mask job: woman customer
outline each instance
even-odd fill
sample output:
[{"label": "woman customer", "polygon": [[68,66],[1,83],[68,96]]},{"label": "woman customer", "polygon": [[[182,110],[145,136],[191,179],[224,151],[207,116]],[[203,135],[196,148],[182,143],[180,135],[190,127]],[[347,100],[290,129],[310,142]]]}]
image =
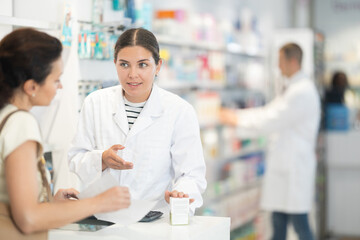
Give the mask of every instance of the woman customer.
[{"label": "woman customer", "polygon": [[[34,117],[28,111],[34,106],[48,106],[56,93],[57,89],[63,88],[59,79],[63,69],[63,63],[61,58],[62,46],[59,40],[46,34],[30,28],[14,30],[0,41],[0,121],[1,125],[0,140],[0,204],[1,208],[0,239],[16,239],[26,234],[30,234],[58,227],[79,220],[96,213],[112,211],[128,207],[130,203],[130,196],[127,187],[114,187],[95,197],[82,200],[72,200],[68,198],[75,198],[78,192],[73,189],[67,189],[59,190],[52,198],[45,171],[44,162],[41,160],[43,148],[39,127]],[[16,228],[11,225],[10,215]]]}]

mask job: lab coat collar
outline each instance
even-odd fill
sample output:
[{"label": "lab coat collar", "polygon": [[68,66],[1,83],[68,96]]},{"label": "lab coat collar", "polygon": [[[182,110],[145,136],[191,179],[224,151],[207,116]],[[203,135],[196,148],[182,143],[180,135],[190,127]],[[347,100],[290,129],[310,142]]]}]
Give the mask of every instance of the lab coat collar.
[{"label": "lab coat collar", "polygon": [[288,86],[292,85],[306,78],[306,74],[302,71],[301,70],[293,74],[293,76],[288,79]]},{"label": "lab coat collar", "polygon": [[125,110],[125,106],[123,98],[123,90],[121,86],[121,85],[115,87],[115,92],[114,90],[115,97],[113,98],[113,102],[111,103],[112,107],[112,114],[113,118],[117,125],[118,125],[125,135],[127,135],[129,131],[129,127],[127,117]]},{"label": "lab coat collar", "polygon": [[129,129],[125,107],[123,97],[123,93],[121,85],[118,89],[116,95],[120,97],[114,98],[113,107],[113,115],[116,122],[123,132],[130,137],[135,135],[152,124],[155,119],[159,117],[163,114],[163,107],[162,102],[160,98],[160,89],[154,84],[150,95],[144,107],[131,129],[131,132]]},{"label": "lab coat collar", "polygon": [[159,87],[155,84],[153,84],[152,92],[151,93],[145,105],[143,110],[144,112],[145,113],[153,117],[158,117],[162,115],[163,111],[163,107],[162,102],[160,98],[160,91]]},{"label": "lab coat collar", "polygon": [[143,109],[132,127],[130,131],[128,136],[129,138],[136,135],[138,133],[150,126],[156,119],[162,115],[163,111],[163,106],[160,97],[159,89],[154,83],[152,90],[152,91]]}]

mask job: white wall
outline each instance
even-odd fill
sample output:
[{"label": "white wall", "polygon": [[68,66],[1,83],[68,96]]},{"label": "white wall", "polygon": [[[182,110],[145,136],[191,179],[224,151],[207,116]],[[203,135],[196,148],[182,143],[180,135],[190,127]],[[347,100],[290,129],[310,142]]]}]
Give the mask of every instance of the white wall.
[{"label": "white wall", "polygon": [[270,1],[264,0],[225,0],[221,1],[215,0],[181,0],[183,1],[171,0],[166,1],[160,0],[150,0],[147,2],[152,2],[155,9],[178,8],[191,10],[192,9],[197,12],[201,12],[204,13],[208,12],[213,14],[220,19],[225,17],[226,18],[235,18],[238,13],[240,13],[241,9],[246,7],[251,9],[256,15],[262,18],[265,18],[272,21],[275,27],[289,27],[290,19],[290,6],[289,1],[285,0],[274,0]]},{"label": "white wall", "polygon": [[[0,16],[12,16],[13,12],[13,7],[12,0],[0,0]],[[0,24],[0,39],[2,39],[4,35],[5,35],[11,31],[12,29],[12,27],[7,25],[4,25]]]},{"label": "white wall", "polygon": [[334,70],[344,70],[348,75],[351,84],[360,86],[360,68],[357,66],[360,61],[360,0],[317,0],[315,3],[315,16],[314,21],[315,28],[321,31],[325,36],[326,77],[328,83]]},{"label": "white wall", "polygon": [[[77,29],[74,25],[73,32],[73,42],[72,46],[63,50],[64,69],[61,81],[63,85],[63,89],[59,91],[57,95],[52,102],[50,106],[46,107],[33,107],[32,112],[38,120],[42,131],[45,150],[53,152],[53,162],[55,173],[54,177],[55,185],[55,190],[61,188],[73,187],[78,188],[79,184],[75,175],[69,172],[67,161],[67,151],[76,129],[78,113],[77,112],[77,83],[79,76],[76,38],[77,34]],[[14,13],[13,16],[17,18],[43,21],[62,24],[63,20],[65,3],[72,3],[74,23],[76,24],[76,6],[77,1],[63,0],[34,0],[30,1],[26,0],[0,0],[1,2],[0,15],[6,9],[2,6],[7,6],[8,12]],[[45,31],[57,37],[61,36],[61,29],[54,29]],[[6,33],[11,32],[12,26],[8,26]],[[9,6],[12,1],[13,5]],[[6,1],[7,5],[3,4]]]},{"label": "white wall", "polygon": [[45,0],[14,0],[14,15],[15,17],[31,19],[38,20],[54,22],[58,22],[61,18],[62,4],[66,1],[62,0],[53,0],[49,1]]}]

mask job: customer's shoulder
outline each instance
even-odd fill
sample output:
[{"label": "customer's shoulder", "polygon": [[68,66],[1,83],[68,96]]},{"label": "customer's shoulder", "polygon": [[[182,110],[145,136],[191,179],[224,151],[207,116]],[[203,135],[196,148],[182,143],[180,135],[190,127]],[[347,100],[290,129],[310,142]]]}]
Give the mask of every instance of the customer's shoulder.
[{"label": "customer's shoulder", "polygon": [[[4,124],[3,128],[4,132],[8,131],[13,132],[22,132],[24,133],[28,131],[25,129],[38,129],[38,123],[34,115],[31,113],[27,111],[20,110],[15,112],[9,116],[9,117]],[[5,116],[1,117],[1,121],[3,121],[5,117],[10,113],[14,111],[8,112]]]},{"label": "customer's shoulder", "polygon": [[[16,107],[13,105],[9,104],[2,109],[1,108],[0,115],[0,122],[1,122],[6,118],[4,117],[8,117],[7,123],[9,121],[17,121],[22,122],[23,120],[25,125],[28,122],[36,122],[36,120],[33,114],[28,111],[24,110],[20,110]],[[11,114],[10,116],[8,115]]]}]

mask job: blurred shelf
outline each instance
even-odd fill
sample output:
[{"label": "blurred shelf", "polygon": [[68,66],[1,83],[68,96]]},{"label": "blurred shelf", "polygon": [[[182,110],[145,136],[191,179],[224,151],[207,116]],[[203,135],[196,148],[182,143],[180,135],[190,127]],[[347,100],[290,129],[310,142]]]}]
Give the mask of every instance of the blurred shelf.
[{"label": "blurred shelf", "polygon": [[203,130],[209,129],[218,128],[224,127],[224,125],[219,122],[210,122],[208,123],[200,123],[200,129]]},{"label": "blurred shelf", "polygon": [[[257,153],[266,152],[266,146],[254,145],[256,146],[247,146],[242,148],[237,152],[223,156],[213,157],[215,158],[210,158],[206,159],[206,162],[209,163],[222,164],[220,165],[227,163],[227,162],[236,161],[243,157],[253,154]],[[243,140],[247,140],[250,138],[246,138]],[[218,126],[221,127],[221,125]]]},{"label": "blurred shelf", "polygon": [[218,196],[208,198],[204,197],[204,207],[208,206],[216,202],[226,201],[227,199],[228,198],[233,197],[233,196],[245,193],[249,190],[256,188],[260,188],[261,186],[263,177],[261,176],[256,178],[255,179],[248,182],[241,186],[239,186],[235,188],[221,194],[217,195]]},{"label": "blurred shelf", "polygon": [[258,214],[258,210],[255,210],[249,213],[249,214],[242,218],[236,219],[238,220],[233,220],[231,224],[230,231],[232,231],[240,227],[245,225],[245,224],[250,222],[254,220]]},{"label": "blurred shelf", "polygon": [[220,90],[224,88],[225,86],[225,81],[218,83],[220,82],[215,82],[211,80],[201,80],[194,82],[179,80],[170,80],[165,83],[163,82],[159,82],[158,85],[160,87],[170,91],[181,90],[206,89],[204,90]]},{"label": "blurred shelf", "polygon": [[251,154],[259,152],[263,152],[265,151],[265,147],[263,146],[249,146],[251,147],[246,147],[242,148],[239,152],[226,156],[219,158],[218,159],[218,160],[222,159],[222,161],[232,160],[240,158],[248,155]]},{"label": "blurred shelf", "polygon": [[226,52],[233,54],[240,55],[245,57],[258,58],[265,58],[266,56],[264,52],[260,52],[254,49],[255,50],[249,50],[245,51],[241,46],[240,44],[234,43],[230,43],[226,45]]},{"label": "blurred shelf", "polygon": [[99,81],[103,82],[106,81],[118,81],[118,77],[117,75],[115,66],[113,61],[105,59],[104,60],[100,59],[79,59],[79,61],[80,79],[84,80]]},{"label": "blurred shelf", "polygon": [[233,230],[244,225],[245,224],[254,220],[259,212],[259,206],[260,202],[259,198],[262,178],[259,178],[255,180],[246,184],[246,186],[239,187],[226,194],[225,193],[211,199],[204,197],[204,206],[200,209],[202,209],[204,215],[220,216],[224,215],[231,217],[232,220],[231,225],[231,230]]},{"label": "blurred shelf", "polygon": [[351,64],[358,65],[360,64],[358,59],[353,59],[349,60],[343,59],[338,58],[340,59],[330,59],[324,60],[324,61],[325,66],[326,64],[330,65],[335,64]]},{"label": "blurred shelf", "polygon": [[128,28],[132,27],[131,20],[131,18],[127,18],[125,17],[121,19],[120,19],[117,21],[102,23],[95,23],[87,21],[83,21],[79,20],[78,21],[79,24],[83,24],[88,25],[94,28],[95,29],[99,29],[107,31],[112,31],[119,35],[127,28]]},{"label": "blurred shelf", "polygon": [[265,54],[261,52],[254,50],[245,51],[239,44],[234,43],[226,44],[228,45],[216,43],[203,41],[194,41],[182,39],[175,39],[174,37],[158,34],[155,36],[160,44],[177,46],[182,47],[196,48],[197,49],[209,51],[219,51],[234,54],[241,55],[245,57],[265,58]]},{"label": "blurred shelf", "polygon": [[224,45],[214,43],[204,42],[198,42],[181,39],[176,39],[173,37],[165,36],[167,35],[156,34],[156,37],[159,43],[162,44],[178,46],[196,48],[205,50],[220,51],[224,51],[225,49]]},{"label": "blurred shelf", "polygon": [[239,151],[239,152],[224,156],[212,158],[213,159],[206,159],[207,164],[208,163],[212,163],[218,165],[223,165],[229,162],[235,161],[239,160],[239,158],[247,156],[251,154],[260,153],[260,152],[264,152],[266,151],[266,147],[264,146],[251,146],[249,147],[245,147]]},{"label": "blurred shelf", "polygon": [[61,29],[61,25],[57,23],[42,21],[29,19],[17,18],[18,17],[2,16],[0,14],[0,24],[7,25],[9,25],[21,27],[29,27],[38,29],[51,30],[59,30]]}]

